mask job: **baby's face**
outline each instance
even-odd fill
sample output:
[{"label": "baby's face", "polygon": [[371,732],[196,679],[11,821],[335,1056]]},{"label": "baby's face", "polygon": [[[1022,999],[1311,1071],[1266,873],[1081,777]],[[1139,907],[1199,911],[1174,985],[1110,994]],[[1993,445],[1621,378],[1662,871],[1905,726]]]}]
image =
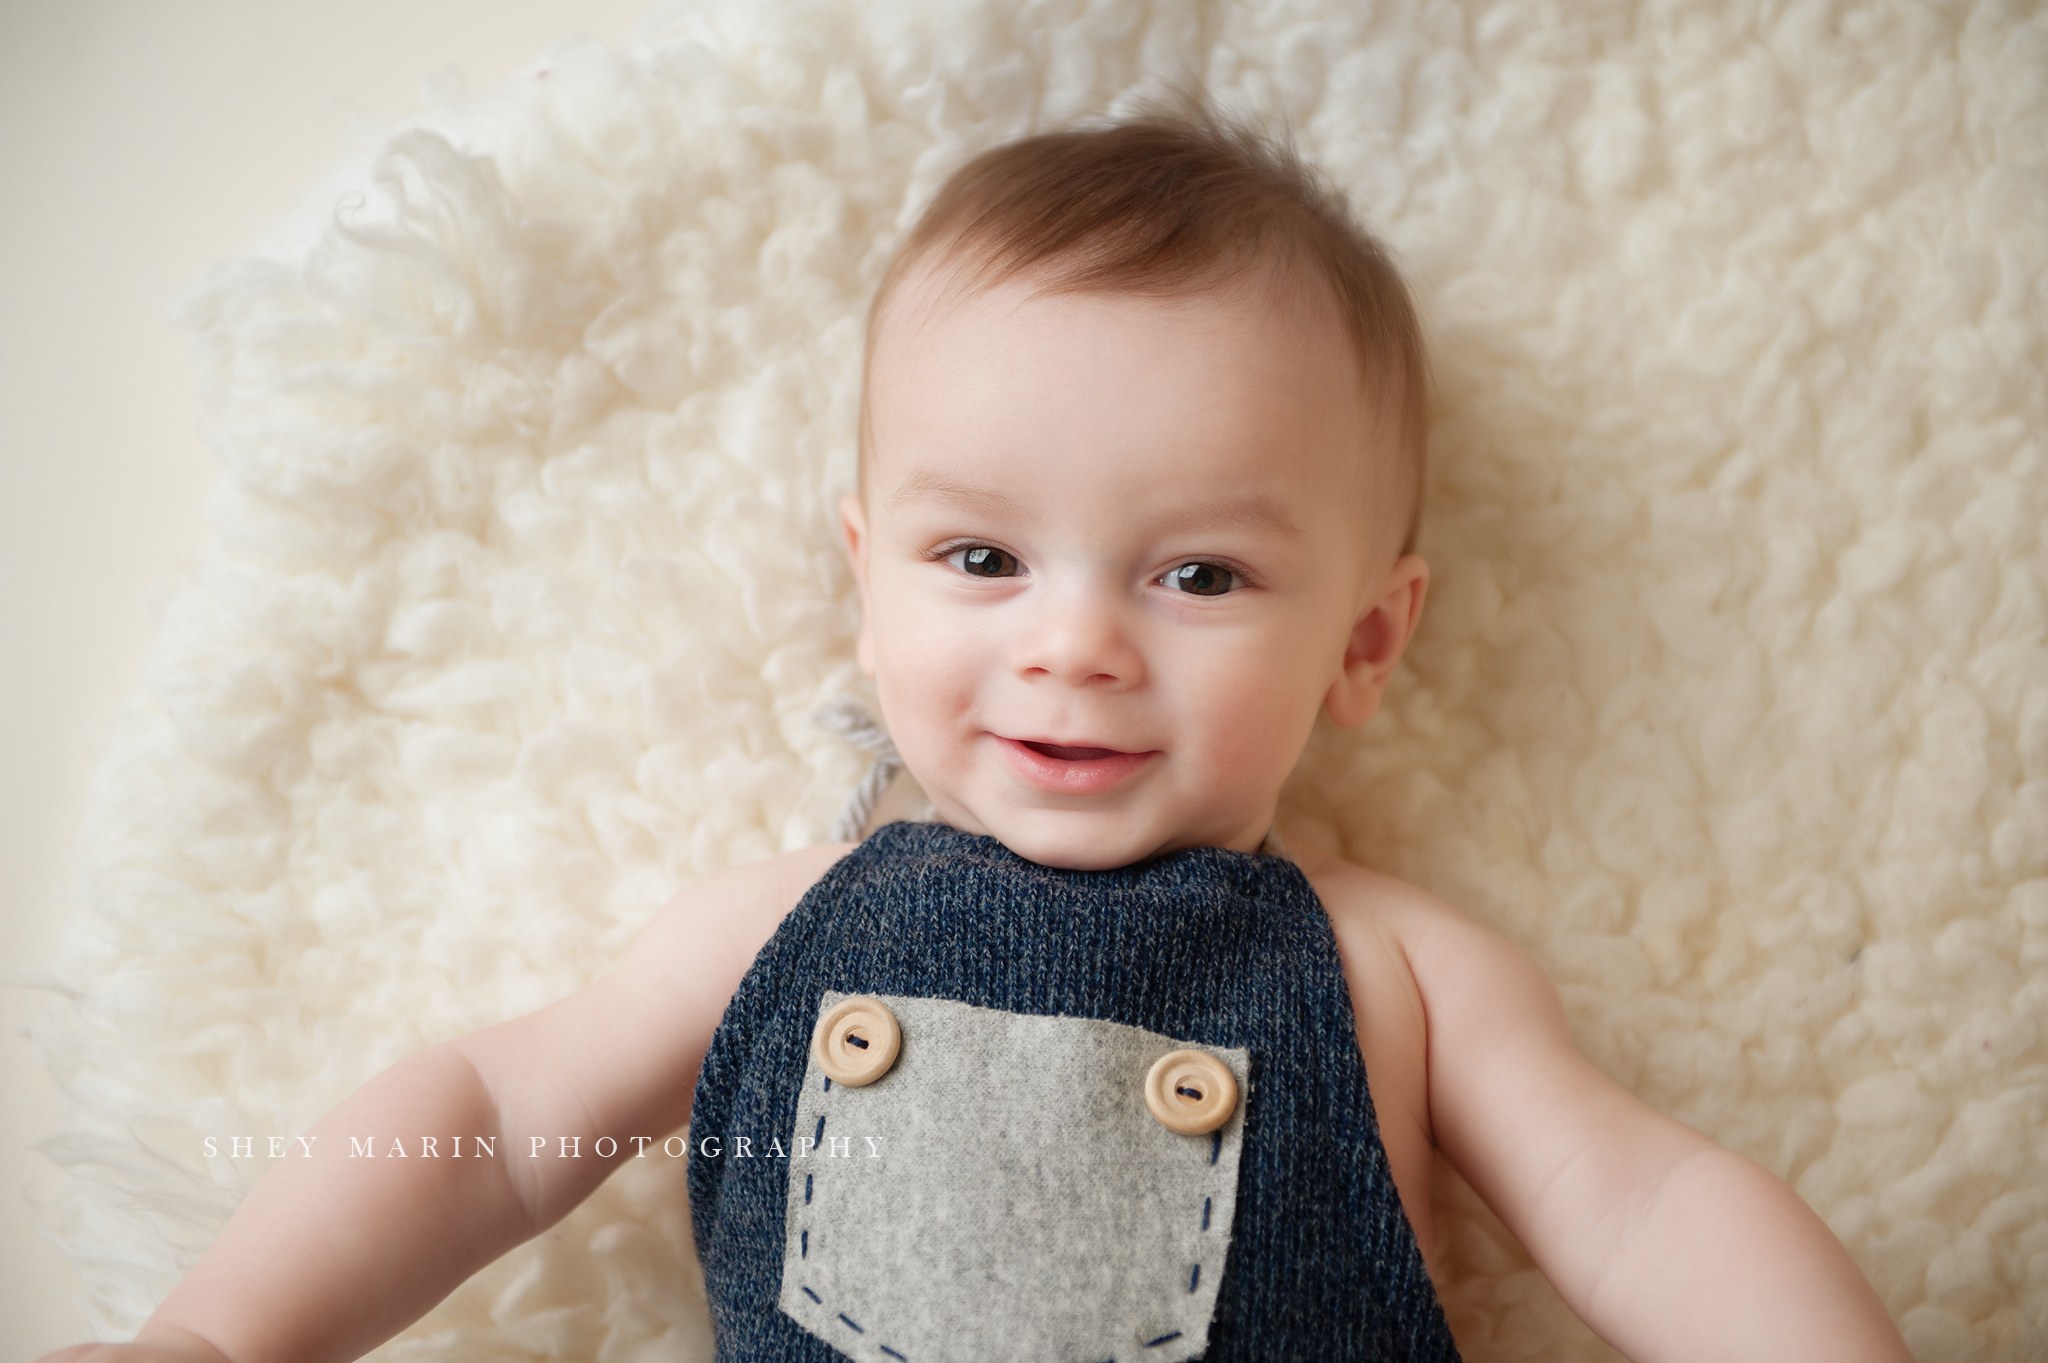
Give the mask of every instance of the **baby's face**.
[{"label": "baby's face", "polygon": [[1094,294],[1034,296],[1027,281],[951,299],[913,278],[893,298],[871,355],[866,492],[845,504],[847,535],[864,595],[860,662],[875,677],[890,734],[942,819],[1047,865],[1107,868],[1193,844],[1255,850],[1270,828],[1279,790],[1327,699],[1341,723],[1368,717],[1420,606],[1420,562],[1368,542],[1370,479],[1360,460],[1371,433],[1351,350],[1335,317],[1306,304],[1286,309],[1253,292],[1175,300]]}]

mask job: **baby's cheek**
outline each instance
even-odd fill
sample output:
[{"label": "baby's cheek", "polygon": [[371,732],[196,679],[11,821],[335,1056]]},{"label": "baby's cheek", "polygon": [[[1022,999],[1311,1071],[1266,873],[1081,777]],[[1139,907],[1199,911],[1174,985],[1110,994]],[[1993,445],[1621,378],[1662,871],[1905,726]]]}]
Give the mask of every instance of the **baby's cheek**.
[{"label": "baby's cheek", "polygon": [[972,712],[979,671],[975,651],[957,625],[910,616],[895,620],[878,634],[876,683],[892,738],[913,769],[935,773],[950,767],[959,727]]},{"label": "baby's cheek", "polygon": [[975,637],[973,624],[931,613],[906,612],[889,632],[885,657],[880,664],[906,692],[914,690],[933,699],[949,696],[964,698],[972,693],[978,676],[986,667],[986,651]]},{"label": "baby's cheek", "polygon": [[1229,659],[1208,669],[1200,704],[1208,717],[1209,745],[1218,775],[1261,786],[1278,784],[1292,768],[1320,706],[1323,688],[1313,688],[1309,659],[1299,658],[1279,640],[1258,649],[1234,650]]}]

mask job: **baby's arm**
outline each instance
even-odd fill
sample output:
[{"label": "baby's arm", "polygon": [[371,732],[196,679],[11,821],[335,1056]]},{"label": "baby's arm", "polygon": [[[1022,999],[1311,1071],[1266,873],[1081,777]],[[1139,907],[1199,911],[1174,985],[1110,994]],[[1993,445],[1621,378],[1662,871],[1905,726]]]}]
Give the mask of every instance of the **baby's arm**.
[{"label": "baby's arm", "polygon": [[1635,1360],[1906,1360],[1911,1357],[1874,1292],[1834,1236],[1804,1202],[1774,1176],[1638,1101],[1583,1058],[1572,1044],[1557,992],[1529,959],[1496,933],[1417,895],[1400,932],[1429,1016],[1429,1108],[1438,1146],[1519,1239],[1574,1310],[1607,1341]]},{"label": "baby's arm", "polygon": [[[422,1315],[474,1271],[554,1223],[580,1203],[631,1150],[624,1137],[662,1137],[687,1121],[699,1068],[724,1007],[757,952],[801,894],[847,849],[822,847],[722,873],[688,889],[655,918],[617,970],[544,1010],[418,1053],[374,1078],[312,1128],[314,1156],[280,1159],[259,1181],[214,1244],[128,1346],[84,1346],[51,1356],[45,1363],[141,1363],[148,1359],[243,1363],[354,1359]],[[498,1136],[496,1158],[349,1159],[350,1136],[418,1141],[419,1136]],[[552,1154],[562,1136],[579,1137],[586,1153],[602,1135],[622,1142],[612,1158],[527,1158],[529,1136],[544,1136]]]},{"label": "baby's arm", "polygon": [[1332,915],[1371,913],[1408,960],[1426,1019],[1427,1109],[1434,1143],[1518,1238],[1568,1303],[1603,1338],[1633,1360],[1893,1360],[1910,1363],[1910,1355],[1867,1281],[1820,1219],[1779,1179],[1640,1102],[1583,1058],[1571,1041],[1557,993],[1533,962],[1504,938],[1408,886],[1351,868],[1351,876],[1317,875],[1340,899]]}]

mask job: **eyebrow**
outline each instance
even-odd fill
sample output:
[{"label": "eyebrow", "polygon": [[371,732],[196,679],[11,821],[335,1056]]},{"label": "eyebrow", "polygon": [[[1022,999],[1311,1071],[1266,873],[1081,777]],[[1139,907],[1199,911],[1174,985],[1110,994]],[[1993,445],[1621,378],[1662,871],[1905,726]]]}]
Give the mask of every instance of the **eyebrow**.
[{"label": "eyebrow", "polygon": [[919,470],[892,493],[889,504],[898,508],[916,501],[938,501],[967,512],[991,515],[1013,514],[1019,510],[1015,500],[996,490],[957,481],[930,470]]},{"label": "eyebrow", "polygon": [[[1187,530],[1266,530],[1289,536],[1300,535],[1300,528],[1277,502],[1261,494],[1217,501],[1175,509],[1165,518]],[[989,515],[1016,514],[1020,509],[1015,500],[1000,491],[954,480],[932,470],[919,470],[891,494],[890,505],[899,508],[918,501],[937,501],[970,513]]]},{"label": "eyebrow", "polygon": [[1180,518],[1190,526],[1205,529],[1269,530],[1286,535],[1300,534],[1300,528],[1279,504],[1261,494],[1192,508]]}]

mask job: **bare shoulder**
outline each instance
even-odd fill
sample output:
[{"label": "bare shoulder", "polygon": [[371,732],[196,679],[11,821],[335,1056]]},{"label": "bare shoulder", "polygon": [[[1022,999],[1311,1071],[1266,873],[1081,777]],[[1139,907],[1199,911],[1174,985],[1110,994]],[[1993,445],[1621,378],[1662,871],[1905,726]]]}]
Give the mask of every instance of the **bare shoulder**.
[{"label": "bare shoulder", "polygon": [[[699,1067],[726,1006],[761,948],[802,895],[850,849],[830,844],[719,872],[686,888],[656,915],[614,971],[542,1010],[450,1043],[483,1075],[503,1118],[502,1131],[603,1134],[668,1132],[687,1119]],[[567,1178],[528,1192],[528,1204],[559,1214],[589,1190]]]},{"label": "bare shoulder", "polygon": [[1555,989],[1529,955],[1498,932],[1416,886],[1328,854],[1310,852],[1297,858],[1329,913],[1341,945],[1398,963],[1423,1008],[1433,1041],[1455,1039],[1444,1034],[1513,1017],[1525,1024],[1534,1023],[1550,1042],[1565,1038],[1564,1016]]},{"label": "bare shoulder", "polygon": [[1455,909],[1409,883],[1318,849],[1289,847],[1289,855],[1300,866],[1334,920],[1341,916],[1358,922],[1372,921],[1376,930],[1399,931],[1417,927],[1438,916],[1463,917]]},{"label": "bare shoulder", "polygon": [[1416,886],[1325,854],[1313,854],[1299,859],[1329,911],[1340,940],[1375,941],[1383,953],[1400,957],[1425,1012],[1432,1046],[1432,1070],[1465,1068],[1528,1046],[1546,1050],[1572,1047],[1557,991],[1529,955],[1498,932]]},{"label": "bare shoulder", "polygon": [[712,956],[741,955],[739,972],[733,975],[733,983],[804,894],[854,847],[852,843],[830,843],[724,869],[683,889],[654,916],[633,949],[628,962],[646,960],[659,965],[672,964],[678,955],[699,960]]},{"label": "bare shoulder", "polygon": [[1429,892],[1405,881],[1324,852],[1306,850],[1294,855],[1331,917],[1333,925],[1356,934],[1369,932],[1406,958],[1411,969],[1429,977],[1417,982],[1426,985],[1447,985],[1452,981],[1433,978],[1441,972],[1461,977],[1470,966],[1544,978],[1531,959],[1504,936]]},{"label": "bare shoulder", "polygon": [[1409,884],[1327,853],[1304,849],[1291,855],[1309,880],[1330,919],[1355,1005],[1362,1013],[1396,1001],[1414,1010],[1416,1023],[1422,1023],[1420,986],[1410,954],[1411,944],[1427,936],[1434,917],[1455,912]]}]

